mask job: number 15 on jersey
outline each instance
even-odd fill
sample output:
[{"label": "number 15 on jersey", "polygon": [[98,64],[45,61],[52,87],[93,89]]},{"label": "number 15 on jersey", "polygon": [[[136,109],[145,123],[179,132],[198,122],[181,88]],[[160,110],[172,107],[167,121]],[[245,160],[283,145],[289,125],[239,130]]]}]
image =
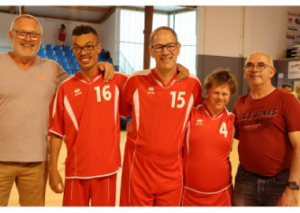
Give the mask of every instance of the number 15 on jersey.
[{"label": "number 15 on jersey", "polygon": [[183,96],[186,95],[186,92],[181,91],[180,93],[179,91],[177,96],[176,91],[172,91],[171,93],[170,91],[171,97],[172,95],[171,108],[180,108],[184,107],[185,103],[185,100]]}]

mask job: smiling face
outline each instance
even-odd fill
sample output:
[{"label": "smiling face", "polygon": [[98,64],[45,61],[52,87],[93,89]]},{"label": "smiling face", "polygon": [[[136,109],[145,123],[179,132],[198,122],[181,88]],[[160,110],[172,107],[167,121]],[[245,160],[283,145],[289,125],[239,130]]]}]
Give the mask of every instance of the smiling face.
[{"label": "smiling face", "polygon": [[[176,50],[170,51],[165,47],[164,47],[162,52],[156,53],[151,46],[150,48],[149,46],[150,53],[152,58],[154,58],[156,62],[156,70],[159,72],[176,72],[176,64],[177,58],[180,53],[180,50],[181,44],[179,43],[178,42]],[[154,36],[152,41],[152,45],[159,45],[157,44],[165,45],[169,43],[177,43],[177,41],[175,37],[171,31],[167,30],[159,30]]]},{"label": "smiling face", "polygon": [[[16,32],[10,31],[9,32],[9,36],[13,46],[14,52],[17,56],[18,55],[22,57],[27,57],[31,58],[35,56],[39,49],[42,41],[43,35],[40,36],[38,40],[33,41],[30,37],[30,35],[27,35],[25,39],[22,39],[18,38]],[[23,17],[25,18],[19,18],[14,24],[12,29],[14,30],[33,33],[41,33],[41,30],[37,22],[33,19]]]},{"label": "smiling face", "polygon": [[256,66],[254,66],[252,70],[246,70],[244,67],[243,72],[243,73],[251,88],[252,87],[259,86],[263,86],[267,84],[271,84],[271,79],[274,75],[276,71],[276,70],[273,66],[271,58],[267,55],[261,52],[258,52],[253,54],[247,59],[246,64],[249,63],[256,65],[259,63],[263,63],[270,66],[266,66],[264,70],[260,72],[258,71]]},{"label": "smiling face", "polygon": [[82,48],[81,53],[74,53],[75,56],[80,66],[82,71],[97,70],[98,70],[98,55],[101,51],[102,49],[102,45],[98,43],[98,38],[93,33],[89,33],[87,34],[83,34],[78,36],[73,34],[72,38],[73,44],[73,48],[84,47],[88,49],[94,49],[89,53],[88,53],[83,49]]},{"label": "smiling face", "polygon": [[229,84],[225,83],[220,85],[213,83],[210,89],[208,91],[207,89],[207,94],[206,105],[213,115],[215,115],[222,111],[224,107],[228,104],[231,95],[230,93],[230,89]]}]

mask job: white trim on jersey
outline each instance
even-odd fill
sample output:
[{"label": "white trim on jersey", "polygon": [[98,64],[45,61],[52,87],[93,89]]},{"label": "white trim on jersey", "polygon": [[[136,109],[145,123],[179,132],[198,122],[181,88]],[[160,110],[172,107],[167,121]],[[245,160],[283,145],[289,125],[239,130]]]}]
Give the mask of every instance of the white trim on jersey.
[{"label": "white trim on jersey", "polygon": [[96,176],[85,177],[73,176],[69,177],[65,177],[65,179],[90,179],[104,177],[110,176],[116,174],[118,172],[119,168],[118,169],[118,170],[114,172],[108,174]]},{"label": "white trim on jersey", "polygon": [[148,70],[137,71],[131,74],[126,81],[123,86],[122,93],[126,85],[129,80],[130,79],[135,76],[143,75],[144,76],[149,75],[147,74],[151,73],[151,69],[146,69]]},{"label": "white trim on jersey", "polygon": [[214,192],[204,192],[198,191],[188,187],[184,186],[184,188],[195,192],[201,194],[216,194],[228,189],[230,186],[231,188],[232,183],[230,184],[226,187],[218,191]]},{"label": "white trim on jersey", "polygon": [[133,94],[133,99],[134,109],[136,120],[136,126],[137,128],[136,127],[137,133],[139,129],[140,115],[140,109],[139,96],[139,92],[137,88],[136,90]]},{"label": "white trim on jersey", "polygon": [[56,111],[57,100],[58,92],[60,88],[63,83],[72,79],[73,77],[74,79],[74,75],[71,76],[63,81],[59,86],[56,92],[56,94],[53,105],[52,118],[54,118]]},{"label": "white trim on jersey", "polygon": [[191,109],[192,109],[192,106],[194,102],[194,98],[192,93],[188,103],[187,108],[186,114],[182,129],[182,134],[184,130],[184,128],[185,126],[189,117]]},{"label": "white trim on jersey", "polygon": [[115,124],[116,126],[117,118],[118,107],[119,99],[119,93],[120,93],[118,88],[115,84],[115,93],[114,108],[114,118]]},{"label": "white trim on jersey", "polygon": [[186,141],[186,147],[188,155],[189,155],[189,143],[190,129],[190,120],[187,125]]},{"label": "white trim on jersey", "polygon": [[64,103],[66,110],[70,117],[73,123],[76,130],[77,132],[78,130],[78,124],[76,118],[69,102],[66,95],[65,97],[64,95]]},{"label": "white trim on jersey", "polygon": [[62,139],[63,137],[64,136],[52,130],[49,130],[51,133],[61,137]]},{"label": "white trim on jersey", "polygon": [[98,76],[94,79],[92,80],[94,81],[88,82],[82,79],[78,78],[75,76],[74,77],[78,80],[86,84],[91,84],[97,81],[102,75],[102,74]]}]

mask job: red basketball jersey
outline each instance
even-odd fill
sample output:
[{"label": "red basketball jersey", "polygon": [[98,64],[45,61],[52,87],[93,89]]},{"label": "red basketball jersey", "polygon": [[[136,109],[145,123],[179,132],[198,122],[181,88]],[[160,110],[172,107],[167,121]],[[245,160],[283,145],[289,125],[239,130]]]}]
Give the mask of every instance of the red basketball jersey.
[{"label": "red basketball jersey", "polygon": [[184,135],[186,128],[186,124],[188,120],[190,111],[193,106],[202,102],[202,91],[200,81],[193,75],[180,82],[176,82],[176,73],[166,86],[156,74],[155,69],[147,70],[136,72],[128,79],[124,86],[121,99],[121,115],[127,116],[132,114],[132,120],[134,131],[133,133],[127,135],[127,141],[135,144],[140,148],[152,154],[159,155],[171,155],[179,152],[183,146]]},{"label": "red basketball jersey", "polygon": [[236,119],[235,115],[228,112],[225,107],[217,116],[213,117],[208,109],[206,105],[200,105],[192,109],[190,120],[188,124],[183,158],[184,158],[185,187],[192,190],[202,193],[216,193],[230,186],[231,182],[231,164],[229,160],[229,156],[231,149],[235,128],[234,130],[234,123]]},{"label": "red basketball jersey", "polygon": [[128,76],[116,72],[114,79],[106,83],[103,80],[103,76],[99,73],[89,82],[78,72],[60,85],[55,101],[53,113],[54,119],[54,124],[50,131],[55,134],[65,138],[68,153],[66,161],[66,170],[65,174],[66,178],[92,178],[110,175],[116,173],[120,166],[120,151],[119,147],[120,137],[119,109],[120,93]]}]

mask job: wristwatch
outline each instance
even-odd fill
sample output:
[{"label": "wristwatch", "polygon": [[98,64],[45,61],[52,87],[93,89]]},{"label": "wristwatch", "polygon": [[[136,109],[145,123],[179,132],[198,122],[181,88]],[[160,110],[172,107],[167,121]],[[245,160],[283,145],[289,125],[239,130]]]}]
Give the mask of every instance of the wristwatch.
[{"label": "wristwatch", "polygon": [[299,190],[299,185],[295,182],[287,182],[287,185],[290,189],[295,190]]}]

